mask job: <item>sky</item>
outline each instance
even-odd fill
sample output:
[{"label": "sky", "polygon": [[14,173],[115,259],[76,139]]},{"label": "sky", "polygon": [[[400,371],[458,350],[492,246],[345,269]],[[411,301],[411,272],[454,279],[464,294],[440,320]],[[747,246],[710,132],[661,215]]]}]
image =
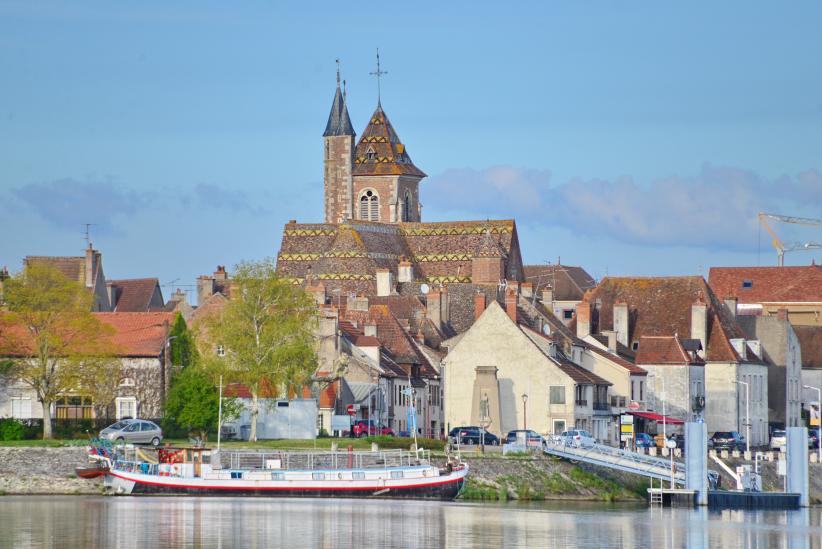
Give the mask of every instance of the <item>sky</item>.
[{"label": "sky", "polygon": [[[322,222],[322,135],[334,93],[336,58],[340,59],[352,122],[360,133],[376,106],[375,53],[379,47],[382,61],[382,104],[415,164],[430,176],[420,184],[424,221],[515,218],[525,263],[561,262],[585,267],[593,276],[706,274],[709,266],[773,265],[777,257],[755,214],[760,211],[822,219],[822,3],[694,2],[674,6],[656,2],[463,2],[352,4],[313,2],[108,1],[40,2],[0,0],[0,264],[18,271],[25,255],[82,255],[86,222],[109,278],[159,277],[166,298],[174,287],[192,290],[197,276],[248,259],[276,257],[284,222]],[[776,230],[786,242],[822,242],[822,228],[779,225]],[[820,250],[787,254],[787,265],[822,261]]]}]

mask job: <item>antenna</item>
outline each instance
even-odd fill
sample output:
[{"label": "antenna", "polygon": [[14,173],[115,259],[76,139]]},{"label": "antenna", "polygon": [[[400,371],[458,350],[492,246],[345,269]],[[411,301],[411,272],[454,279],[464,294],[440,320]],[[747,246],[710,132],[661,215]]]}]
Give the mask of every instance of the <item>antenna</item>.
[{"label": "antenna", "polygon": [[87,244],[87,248],[91,248],[90,231],[90,227],[93,226],[97,226],[97,224],[91,223],[87,223],[83,224],[85,228],[84,233],[84,238]]}]

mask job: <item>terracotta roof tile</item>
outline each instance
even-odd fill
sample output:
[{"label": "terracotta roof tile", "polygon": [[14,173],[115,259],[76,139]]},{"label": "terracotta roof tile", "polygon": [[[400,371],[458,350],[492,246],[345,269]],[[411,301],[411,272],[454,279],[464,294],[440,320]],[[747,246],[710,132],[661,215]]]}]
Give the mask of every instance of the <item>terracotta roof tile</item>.
[{"label": "terracotta roof tile", "polygon": [[159,294],[159,303],[158,307],[162,307],[162,297],[158,278],[143,278],[139,279],[111,280],[107,281],[112,287],[113,306],[115,312],[148,312],[152,307],[152,299],[155,295],[155,293]]},{"label": "terracotta roof tile", "polygon": [[783,303],[806,302],[822,302],[822,267],[817,265],[804,266],[772,267],[711,267],[709,274],[709,284],[716,295],[721,299],[728,297],[737,297],[740,303]]},{"label": "terracotta roof tile", "polygon": [[409,175],[422,178],[427,175],[414,165],[404,145],[400,140],[384,111],[379,104],[360,138],[354,153],[353,176],[372,175]]},{"label": "terracotta roof tile", "polygon": [[119,351],[119,356],[140,357],[158,357],[163,351],[166,337],[170,326],[173,322],[175,314],[162,312],[115,313],[92,313],[96,318],[112,327],[115,331],[112,339]]},{"label": "terracotta roof tile", "polygon": [[699,357],[695,359],[686,351],[680,338],[672,336],[643,336],[640,340],[636,361],[638,365],[654,365],[675,364],[679,365],[698,364],[705,364]]},{"label": "terracotta roof tile", "polygon": [[535,292],[540,292],[547,287],[552,286],[554,291],[554,300],[559,301],[581,301],[586,291],[595,287],[597,282],[581,267],[564,265],[525,265],[523,268],[526,280],[533,283]]}]

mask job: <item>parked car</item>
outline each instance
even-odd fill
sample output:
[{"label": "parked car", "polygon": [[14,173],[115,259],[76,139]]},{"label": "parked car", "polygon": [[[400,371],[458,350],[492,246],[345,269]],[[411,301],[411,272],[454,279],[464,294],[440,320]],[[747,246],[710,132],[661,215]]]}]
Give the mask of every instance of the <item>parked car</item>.
[{"label": "parked car", "polygon": [[786,431],[781,429],[774,429],[772,432],[770,441],[769,446],[771,450],[780,450],[786,446],[787,442]]},{"label": "parked car", "polygon": [[580,430],[576,429],[563,432],[560,436],[563,440],[566,446],[583,447],[590,447],[596,444],[596,440],[585,430]]},{"label": "parked car", "polygon": [[649,434],[645,433],[636,433],[635,444],[637,448],[650,448],[655,446],[655,443],[653,439]]},{"label": "parked car", "polygon": [[745,438],[737,432],[733,431],[729,432],[716,432],[710,437],[713,444],[713,448],[717,450],[744,450],[746,446]]},{"label": "parked car", "polygon": [[138,419],[125,419],[117,422],[104,429],[100,432],[100,438],[110,440],[115,442],[142,443],[151,444],[154,446],[159,446],[163,438],[163,434],[161,428],[151,421]]},{"label": "parked car", "polygon": [[819,431],[815,429],[809,432],[809,439],[808,443],[810,449],[819,449]]},{"label": "parked car", "polygon": [[352,427],[352,430],[355,437],[374,436],[380,435],[383,436],[395,436],[394,432],[391,428],[384,426],[379,427],[373,420],[357,420]]},{"label": "parked car", "polygon": [[509,444],[517,442],[518,434],[520,433],[524,433],[526,438],[526,444],[529,445],[541,446],[543,438],[540,434],[532,430],[510,430],[505,437],[505,442]]},{"label": "parked car", "polygon": [[479,427],[471,426],[466,427],[461,427],[453,429],[449,434],[453,440],[457,441],[461,444],[465,444],[469,445],[480,444],[480,440],[482,439],[485,445],[499,445],[500,441],[498,437],[495,435],[486,431],[482,431]]}]

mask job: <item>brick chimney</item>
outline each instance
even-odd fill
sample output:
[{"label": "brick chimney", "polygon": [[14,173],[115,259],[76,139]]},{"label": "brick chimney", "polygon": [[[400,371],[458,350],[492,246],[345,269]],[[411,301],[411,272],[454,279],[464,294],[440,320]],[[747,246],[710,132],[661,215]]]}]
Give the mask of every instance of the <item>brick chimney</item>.
[{"label": "brick chimney", "polygon": [[737,314],[738,300],[737,296],[728,296],[723,300],[726,306],[733,317],[735,318]]},{"label": "brick chimney", "polygon": [[617,332],[614,330],[605,330],[600,333],[606,336],[608,343],[607,342],[609,352],[616,353],[617,349]]},{"label": "brick chimney", "polygon": [[478,290],[474,295],[474,300],[475,320],[479,319],[479,318],[483,313],[486,307],[486,294]]},{"label": "brick chimney", "polygon": [[629,313],[627,303],[619,301],[614,302],[613,321],[613,329],[616,334],[617,343],[618,342],[627,347],[629,343]]},{"label": "brick chimney", "polygon": [[411,262],[403,258],[398,265],[398,282],[413,282],[413,272]]},{"label": "brick chimney", "polygon": [[533,284],[528,282],[523,282],[521,285],[521,294],[524,298],[529,299],[533,296]]},{"label": "brick chimney", "polygon": [[554,294],[552,286],[546,286],[542,291],[542,302],[545,307],[552,311],[552,306],[554,299]]},{"label": "brick chimney", "polygon": [[347,299],[347,309],[354,311],[368,311],[369,306],[368,302],[368,298],[360,294],[355,297],[349,296]]},{"label": "brick chimney", "polygon": [[693,339],[698,339],[701,341],[703,350],[700,356],[704,357],[707,351],[707,305],[700,300],[692,305],[691,310],[691,330],[690,337]]},{"label": "brick chimney", "polygon": [[577,337],[583,338],[591,334],[591,304],[587,301],[582,301],[576,305],[576,325]]},{"label": "brick chimney", "polygon": [[325,305],[327,298],[326,289],[325,285],[321,281],[315,285],[308,286],[306,289],[307,292],[312,295],[315,301],[319,305]]},{"label": "brick chimney", "polygon": [[393,276],[390,270],[385,268],[376,269],[376,274],[377,296],[388,296],[392,294],[393,280]]},{"label": "brick chimney", "polygon": [[431,289],[426,297],[426,301],[427,309],[426,314],[430,321],[439,329],[441,329],[442,323],[442,317],[441,300],[442,296],[440,291]]},{"label": "brick chimney", "polygon": [[89,245],[85,252],[85,286],[90,289],[94,284],[94,274],[97,257],[100,254]]},{"label": "brick chimney", "polygon": [[509,317],[514,323],[518,323],[517,297],[517,293],[514,289],[510,289],[506,292],[505,299],[505,305],[506,311]]},{"label": "brick chimney", "polygon": [[214,279],[220,281],[225,281],[227,278],[227,273],[225,267],[225,266],[218,265],[213,275]]}]

